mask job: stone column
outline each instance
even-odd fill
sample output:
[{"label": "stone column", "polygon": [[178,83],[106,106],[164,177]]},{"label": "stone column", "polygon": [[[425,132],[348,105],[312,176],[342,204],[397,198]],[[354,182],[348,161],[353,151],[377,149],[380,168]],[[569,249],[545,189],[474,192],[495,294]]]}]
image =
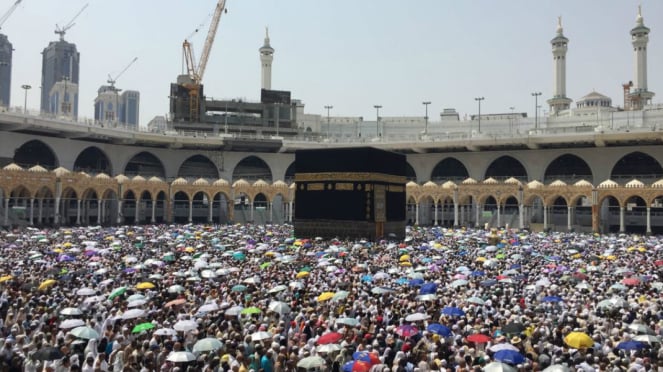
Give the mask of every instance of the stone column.
[{"label": "stone column", "polygon": [[208,204],[208,223],[212,223],[213,221],[213,206],[214,202],[215,201],[211,200],[210,201]]},{"label": "stone column", "polygon": [[454,221],[453,226],[455,227],[459,226],[459,206],[456,199],[454,199]]},{"label": "stone column", "polygon": [[[433,203],[434,207],[434,226],[438,226],[438,203],[436,201]],[[443,215],[444,217],[444,214]]]},{"label": "stone column", "polygon": [[289,217],[288,221],[291,222],[293,221],[293,216],[294,212],[293,207],[293,203],[294,202],[290,201],[288,211]]},{"label": "stone column", "polygon": [[477,229],[480,225],[480,220],[479,215],[481,204],[477,202],[475,202],[475,227],[477,227]]},{"label": "stone column", "polygon": [[135,207],[134,220],[134,224],[137,225],[139,224],[139,220],[140,206],[141,199],[140,198],[136,198],[135,201]]},{"label": "stone column", "polygon": [[82,201],[81,199],[77,199],[77,213],[76,224],[79,225],[81,224],[81,207]]},{"label": "stone column", "polygon": [[620,215],[619,217],[620,221],[620,225],[619,232],[625,232],[625,208],[622,206],[620,206]]},{"label": "stone column", "polygon": [[419,203],[416,203],[415,206],[415,225],[419,225]]},{"label": "stone column", "polygon": [[497,208],[497,227],[500,227],[501,225],[501,207],[498,201]]},{"label": "stone column", "polygon": [[254,204],[252,200],[249,205],[250,209],[250,220],[252,224],[254,221]]},{"label": "stone column", "polygon": [[544,231],[547,230],[548,226],[548,206],[544,205],[543,208],[543,227]]},{"label": "stone column", "polygon": [[61,202],[60,197],[56,197],[55,199],[54,206],[54,224],[57,225],[61,223],[60,212],[60,204]]},{"label": "stone column", "polygon": [[595,234],[600,232],[600,220],[598,200],[598,191],[596,190],[592,190],[592,202],[591,206],[592,216],[592,230]]},{"label": "stone column", "polygon": [[574,208],[570,206],[567,206],[567,229],[568,231],[572,230],[573,226],[573,224],[572,220]]},{"label": "stone column", "polygon": [[191,223],[192,223],[193,207],[193,199],[190,199],[189,201],[188,218],[188,222]]},{"label": "stone column", "polygon": [[4,225],[7,226],[9,225],[9,215],[8,217],[9,211],[9,204],[10,198],[8,197],[7,196],[4,200]]},{"label": "stone column", "polygon": [[651,234],[652,233],[651,226],[651,208],[652,207],[648,206],[646,208],[646,232],[647,234]]},{"label": "stone column", "polygon": [[41,198],[39,199],[38,208],[38,224],[43,224],[43,198]]},{"label": "stone column", "polygon": [[102,223],[102,210],[103,200],[99,199],[97,201],[97,225],[101,225]]},{"label": "stone column", "polygon": [[234,200],[228,200],[227,202],[228,218],[229,222],[234,222]]},{"label": "stone column", "polygon": [[156,212],[157,202],[159,202],[155,199],[152,199],[151,222],[152,224],[156,223]]},{"label": "stone column", "polygon": [[524,206],[521,201],[518,206],[519,210],[518,212],[519,214],[519,229],[524,229]]},{"label": "stone column", "polygon": [[273,202],[269,202],[269,221],[267,222],[271,223],[273,219]]},{"label": "stone column", "polygon": [[107,201],[106,200],[102,200],[99,205],[100,210],[101,210],[100,214],[100,218],[99,223],[101,225],[105,222],[106,218],[106,205]]},{"label": "stone column", "polygon": [[118,211],[116,224],[122,224],[123,220],[123,209],[122,211],[123,202],[122,200],[118,198],[117,201],[117,205]]},{"label": "stone column", "polygon": [[30,225],[34,225],[34,198],[31,198],[30,201],[30,208],[29,219],[29,223]]}]

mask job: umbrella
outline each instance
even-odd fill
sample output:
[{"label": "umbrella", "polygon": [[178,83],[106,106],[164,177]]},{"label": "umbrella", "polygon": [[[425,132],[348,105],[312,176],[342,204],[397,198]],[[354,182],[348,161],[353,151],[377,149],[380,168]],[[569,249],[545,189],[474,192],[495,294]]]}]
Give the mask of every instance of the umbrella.
[{"label": "umbrella", "polygon": [[148,282],[142,282],[137,285],[136,284],[136,289],[142,290],[145,289],[154,289],[155,287],[156,286],[152,283]]},{"label": "umbrella", "polygon": [[415,335],[419,333],[419,331],[416,327],[409,325],[402,325],[397,328],[396,327],[395,333],[402,337],[410,337]]},{"label": "umbrella", "polygon": [[443,337],[449,337],[453,334],[452,333],[451,329],[444,325],[437,323],[430,323],[426,329],[429,332],[439,335]]},{"label": "umbrella", "polygon": [[526,359],[523,355],[516,351],[512,350],[500,350],[494,354],[494,359],[498,361],[506,363],[515,365],[524,363]]},{"label": "umbrella", "polygon": [[478,305],[484,305],[485,303],[486,302],[482,299],[478,297],[471,297],[466,300],[466,301],[470,303],[472,303]]},{"label": "umbrella", "polygon": [[79,309],[80,308],[69,307],[62,309],[60,312],[61,315],[72,316],[82,315],[83,313],[84,312]]},{"label": "umbrella", "polygon": [[304,278],[310,275],[310,273],[306,271],[302,271],[296,274],[296,278],[299,279]]},{"label": "umbrella", "polygon": [[268,290],[268,293],[277,293],[282,291],[287,290],[288,287],[284,285],[278,285]]},{"label": "umbrella", "polygon": [[424,283],[421,287],[419,292],[421,295],[430,294],[435,294],[437,290],[437,284],[435,283]]},{"label": "umbrella", "polygon": [[371,369],[371,364],[367,362],[363,361],[354,360],[348,362],[343,365],[342,370],[344,372],[367,372]]},{"label": "umbrella", "polygon": [[262,312],[262,310],[254,306],[252,307],[245,308],[241,310],[240,314],[247,315],[258,314]]},{"label": "umbrella", "polygon": [[470,335],[466,338],[469,342],[478,343],[480,344],[489,342],[492,338],[484,334],[479,333],[475,333],[475,334]]},{"label": "umbrella", "polygon": [[310,356],[302,359],[297,362],[297,368],[310,369],[322,367],[326,365],[326,361],[322,358],[321,357],[316,355],[317,356]]},{"label": "umbrella", "polygon": [[90,288],[81,288],[76,291],[76,295],[79,296],[91,296],[95,294],[95,290]]},{"label": "umbrella", "polygon": [[57,281],[53,279],[49,279],[44,281],[39,285],[38,289],[41,290],[45,290],[49,288],[57,283]]},{"label": "umbrella", "polygon": [[181,285],[172,285],[167,289],[168,293],[174,294],[175,293],[180,293],[185,291],[185,288]]},{"label": "umbrella", "polygon": [[581,332],[572,332],[564,337],[564,342],[569,346],[576,349],[587,348],[594,346],[594,340],[590,336],[585,333]]},{"label": "umbrella", "polygon": [[369,363],[370,365],[381,364],[379,357],[376,353],[370,353],[366,351],[357,351],[352,354],[352,356],[355,361],[359,361]]},{"label": "umbrella", "polygon": [[395,291],[394,289],[385,287],[375,287],[371,289],[371,293],[379,295],[387,293],[390,293]]},{"label": "umbrella", "polygon": [[133,308],[142,306],[148,302],[146,299],[139,299],[137,300],[129,301],[127,305],[128,308]]},{"label": "umbrella", "polygon": [[507,364],[506,364],[499,362],[492,362],[488,364],[483,368],[483,372],[516,372],[517,370],[513,367]]},{"label": "umbrella", "polygon": [[419,301],[432,301],[436,299],[437,299],[437,295],[433,294],[421,294],[417,296],[416,295],[416,300]]},{"label": "umbrella", "polygon": [[99,339],[99,334],[95,329],[85,326],[81,326],[72,329],[68,332],[72,335],[78,338],[85,339]]},{"label": "umbrella", "polygon": [[180,320],[173,325],[173,330],[184,332],[192,330],[197,329],[198,325],[196,321],[192,320]]},{"label": "umbrella", "polygon": [[622,282],[624,285],[631,286],[636,286],[640,284],[640,280],[637,278],[633,277],[629,277],[622,280]]},{"label": "umbrella", "polygon": [[320,302],[326,301],[331,299],[334,297],[335,293],[333,292],[324,292],[317,297],[317,301]]},{"label": "umbrella", "polygon": [[224,313],[225,315],[230,316],[237,316],[242,312],[243,308],[242,306],[235,306],[228,308]]},{"label": "umbrella", "polygon": [[640,334],[655,335],[655,333],[651,328],[644,324],[640,323],[632,323],[628,325],[628,329],[635,332],[635,333]]},{"label": "umbrella", "polygon": [[268,340],[273,338],[273,334],[269,332],[261,331],[259,331],[252,334],[251,335],[251,340],[254,341],[259,341]]},{"label": "umbrella", "polygon": [[571,372],[571,370],[567,367],[565,365],[557,364],[556,365],[552,365],[544,369],[542,372]]},{"label": "umbrella", "polygon": [[195,361],[197,358],[193,353],[185,351],[178,351],[176,352],[171,352],[166,359],[168,361],[175,363],[185,363],[193,361]]},{"label": "umbrella", "polygon": [[561,297],[557,296],[545,296],[544,298],[543,296],[542,302],[562,302],[563,300]]},{"label": "umbrella", "polygon": [[166,303],[165,306],[165,307],[169,307],[179,305],[186,303],[186,299],[182,298],[178,298],[178,299],[173,300]]},{"label": "umbrella", "polygon": [[215,338],[204,338],[197,341],[194,345],[192,351],[197,354],[208,352],[215,352],[223,347],[223,343]]},{"label": "umbrella", "polygon": [[453,288],[455,288],[466,285],[470,282],[469,281],[464,279],[458,279],[451,282],[450,286]]},{"label": "umbrella", "polygon": [[638,335],[632,338],[632,340],[646,343],[650,344],[655,343],[661,343],[661,339],[657,336],[645,334],[643,335]]},{"label": "umbrella", "polygon": [[137,325],[133,327],[132,332],[133,333],[139,333],[155,328],[155,326],[153,323],[149,322],[145,322]]},{"label": "umbrella", "polygon": [[219,306],[215,303],[214,302],[212,303],[207,303],[198,308],[197,312],[200,313],[206,313],[213,312],[219,310]]},{"label": "umbrella", "polygon": [[119,287],[112,291],[110,295],[108,297],[109,300],[113,300],[114,298],[124,294],[126,292],[127,288],[125,287]]},{"label": "umbrella", "polygon": [[247,286],[239,284],[234,286],[231,289],[231,291],[238,292],[243,292],[247,290]]},{"label": "umbrella", "polygon": [[338,325],[339,324],[346,325],[352,327],[359,325],[359,321],[355,318],[345,317],[341,318],[336,319],[335,323]]},{"label": "umbrella", "polygon": [[327,344],[336,343],[342,339],[343,337],[344,336],[340,333],[336,332],[330,332],[322,335],[318,338],[317,343],[319,345],[323,345]]},{"label": "umbrella", "polygon": [[142,294],[138,293],[136,294],[134,294],[126,298],[126,299],[128,302],[140,300],[145,300],[146,298],[146,296]]},{"label": "umbrella", "polygon": [[79,319],[67,319],[60,323],[59,328],[62,329],[70,329],[78,327],[85,326],[86,324],[83,320]]},{"label": "umbrella", "polygon": [[282,315],[285,314],[289,314],[291,311],[290,307],[287,303],[279,301],[272,301],[268,306],[268,310]]},{"label": "umbrella", "polygon": [[490,347],[489,350],[493,352],[497,352],[502,350],[506,350],[519,351],[519,349],[513,345],[509,343],[499,343]]},{"label": "umbrella", "polygon": [[131,309],[124,312],[121,317],[124,320],[140,318],[145,316],[146,315],[146,311],[142,309]]},{"label": "umbrella", "polygon": [[331,301],[337,301],[342,300],[348,297],[349,293],[348,291],[340,290],[339,290],[332,296]]},{"label": "umbrella", "polygon": [[642,342],[633,340],[627,340],[629,341],[624,341],[619,343],[616,347],[618,349],[631,351],[632,350],[640,350],[645,348],[646,344]]},{"label": "umbrella", "polygon": [[443,315],[452,316],[464,316],[465,312],[461,309],[457,307],[444,307],[441,312]]},{"label": "umbrella", "polygon": [[341,346],[337,344],[330,344],[320,345],[316,347],[316,351],[319,353],[330,353],[342,350]]},{"label": "umbrella", "polygon": [[177,335],[177,331],[173,329],[169,328],[160,328],[154,332],[154,335],[163,336],[173,336]]},{"label": "umbrella", "polygon": [[33,357],[38,360],[45,361],[49,361],[61,359],[64,355],[58,348],[54,347],[48,347],[37,350],[34,354]]},{"label": "umbrella", "polygon": [[426,314],[420,313],[416,313],[406,316],[405,320],[409,322],[413,322],[422,321],[430,318],[431,317]]}]

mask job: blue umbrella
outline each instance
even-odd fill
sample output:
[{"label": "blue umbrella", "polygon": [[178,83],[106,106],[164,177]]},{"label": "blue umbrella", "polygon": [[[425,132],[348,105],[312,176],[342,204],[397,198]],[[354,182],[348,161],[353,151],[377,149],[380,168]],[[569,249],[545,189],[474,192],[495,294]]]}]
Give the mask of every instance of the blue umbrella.
[{"label": "blue umbrella", "polygon": [[510,266],[510,269],[520,269],[522,266],[519,264],[514,264]]},{"label": "blue umbrella", "polygon": [[369,353],[365,351],[357,351],[359,352],[355,352],[352,354],[353,360],[358,361],[362,361],[370,363],[371,361],[371,359]]},{"label": "blue umbrella", "polygon": [[422,285],[420,289],[420,294],[435,294],[437,290],[437,284],[435,283],[426,283]]},{"label": "blue umbrella", "polygon": [[561,297],[557,296],[545,296],[542,300],[542,302],[563,302],[563,300]]},{"label": "blue umbrella", "polygon": [[551,261],[560,261],[561,259],[561,257],[559,256],[550,256],[546,257],[546,260]]},{"label": "blue umbrella", "polygon": [[370,275],[365,275],[360,279],[364,282],[371,282],[373,279],[374,278]]},{"label": "blue umbrella", "polygon": [[640,350],[646,347],[646,344],[642,342],[631,340],[630,340],[619,343],[616,348],[622,350]]},{"label": "blue umbrella", "polygon": [[452,331],[447,326],[437,323],[433,323],[428,325],[427,330],[429,332],[439,335],[443,337],[449,337],[452,335]]},{"label": "blue umbrella", "polygon": [[478,270],[476,271],[472,271],[470,275],[475,277],[484,276],[485,276],[485,272],[483,271]]},{"label": "blue umbrella", "polygon": [[409,281],[408,284],[409,286],[414,287],[420,286],[424,284],[424,280],[420,278],[416,278]]},{"label": "blue umbrella", "polygon": [[515,365],[525,363],[525,357],[517,351],[511,350],[501,350],[496,352],[494,356],[495,360],[509,364]]},{"label": "blue umbrella", "polygon": [[497,284],[498,281],[494,279],[488,279],[490,280],[483,281],[479,284],[482,286],[487,287]]},{"label": "blue umbrella", "polygon": [[408,283],[408,279],[406,278],[400,278],[395,282],[399,285],[403,285]]},{"label": "blue umbrella", "polygon": [[441,312],[443,315],[454,316],[464,316],[465,314],[465,312],[461,309],[457,307],[444,307]]}]

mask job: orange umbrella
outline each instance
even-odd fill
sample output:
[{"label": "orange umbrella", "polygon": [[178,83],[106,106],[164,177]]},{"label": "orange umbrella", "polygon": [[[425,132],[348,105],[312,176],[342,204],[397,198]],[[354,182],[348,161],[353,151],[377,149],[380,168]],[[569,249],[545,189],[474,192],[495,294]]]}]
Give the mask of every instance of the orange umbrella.
[{"label": "orange umbrella", "polygon": [[178,299],[173,300],[165,304],[167,305],[164,306],[168,307],[180,305],[186,303],[186,299],[182,298],[178,298]]}]

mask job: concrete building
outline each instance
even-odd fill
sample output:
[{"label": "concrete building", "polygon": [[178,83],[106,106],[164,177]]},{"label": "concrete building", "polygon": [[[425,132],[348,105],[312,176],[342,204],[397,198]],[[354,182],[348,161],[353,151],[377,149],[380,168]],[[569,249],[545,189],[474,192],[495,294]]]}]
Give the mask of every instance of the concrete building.
[{"label": "concrete building", "polygon": [[11,90],[12,62],[13,47],[6,35],[0,33],[0,107],[10,107]]},{"label": "concrete building", "polygon": [[42,51],[41,102],[41,111],[46,114],[54,114],[60,116],[70,117],[74,119],[78,118],[78,94],[80,54],[77,50],[76,45],[62,39],[51,43]]},{"label": "concrete building", "polygon": [[140,92],[132,90],[127,90],[120,95],[119,116],[119,120],[120,124],[132,129],[138,130],[139,124]]},{"label": "concrete building", "polygon": [[98,95],[95,99],[95,111],[94,118],[96,122],[102,123],[108,125],[118,125],[137,130],[139,123],[139,115],[140,93],[137,91],[128,90],[120,94],[118,89],[112,86],[101,86],[98,91]]}]

